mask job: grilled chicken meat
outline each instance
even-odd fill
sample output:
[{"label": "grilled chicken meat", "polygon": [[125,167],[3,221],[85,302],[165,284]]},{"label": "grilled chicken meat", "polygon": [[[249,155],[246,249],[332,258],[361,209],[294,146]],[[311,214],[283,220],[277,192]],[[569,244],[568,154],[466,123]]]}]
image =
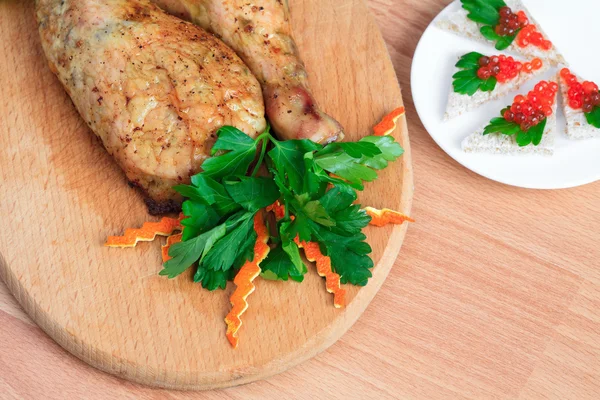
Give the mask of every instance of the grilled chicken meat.
[{"label": "grilled chicken meat", "polygon": [[125,172],[129,181],[146,193],[150,213],[164,213],[179,209],[181,199],[171,186],[189,181],[190,176],[198,172],[215,139],[215,133],[222,125],[232,125],[254,137],[266,127],[264,104],[259,83],[235,53],[212,35],[194,25],[167,14],[147,0],[36,0],[36,9],[42,43],[51,68],[61,81],[81,115]]},{"label": "grilled chicken meat", "polygon": [[246,0],[152,0],[168,12],[197,24],[216,35],[238,53],[261,83],[265,100],[267,115],[274,129],[282,139],[311,139],[317,142],[328,142],[343,138],[343,132],[339,123],[318,109],[309,88],[306,70],[298,54],[292,35],[287,0],[266,0],[254,2]]}]

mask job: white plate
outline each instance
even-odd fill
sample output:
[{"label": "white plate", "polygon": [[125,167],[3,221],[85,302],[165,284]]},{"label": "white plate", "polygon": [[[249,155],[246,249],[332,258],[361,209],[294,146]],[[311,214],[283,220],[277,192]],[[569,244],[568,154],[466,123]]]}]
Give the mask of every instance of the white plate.
[{"label": "white plate", "polygon": [[[580,141],[569,140],[565,134],[565,122],[559,101],[558,122],[558,134],[554,156],[548,157],[537,155],[500,155],[464,153],[461,148],[461,141],[498,115],[500,110],[511,103],[517,91],[504,98],[487,104],[475,110],[447,122],[443,121],[454,65],[460,56],[471,51],[486,53],[497,52],[493,47],[467,39],[438,28],[434,23],[444,14],[461,8],[460,1],[455,1],[439,14],[426,30],[419,43],[414,56],[411,75],[412,94],[417,111],[426,129],[439,146],[460,164],[487,178],[515,186],[538,189],[555,189],[573,187],[600,180],[600,139]],[[565,57],[574,72],[589,80],[600,82],[600,52],[592,50],[589,43],[582,34],[590,38],[600,38],[600,24],[596,24],[596,16],[600,10],[600,5],[597,0],[571,0],[566,8],[563,0],[524,0],[526,6]],[[557,73],[559,69],[555,68],[547,73],[523,86],[519,92],[527,93],[540,80],[549,78]],[[585,30],[577,29],[585,25]]]}]

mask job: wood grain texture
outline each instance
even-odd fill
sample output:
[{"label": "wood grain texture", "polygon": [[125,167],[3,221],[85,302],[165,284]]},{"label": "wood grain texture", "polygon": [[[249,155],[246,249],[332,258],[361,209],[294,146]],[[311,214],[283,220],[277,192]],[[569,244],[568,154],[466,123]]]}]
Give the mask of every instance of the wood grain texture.
[{"label": "wood grain texture", "polygon": [[[1,127],[7,134],[0,136],[0,164],[3,170],[0,189],[2,225],[17,233],[0,237],[0,277],[34,321],[65,349],[93,366],[117,376],[148,385],[178,389],[208,389],[236,385],[271,376],[312,357],[331,345],[357,320],[383,283],[399,252],[407,226],[371,227],[366,231],[376,265],[368,287],[347,287],[347,305],[343,310],[334,309],[332,296],[325,291],[325,283],[313,269],[302,284],[257,280],[248,311],[244,314],[239,347],[234,350],[225,338],[224,318],[230,308],[229,297],[234,289],[231,283],[225,291],[208,292],[192,281],[190,272],[172,281],[160,276],[160,240],[125,250],[102,247],[107,235],[119,234],[126,227],[137,227],[150,218],[138,194],[128,186],[122,172],[99,144],[76,113],[64,91],[46,67],[35,31],[31,3],[10,2],[1,4],[3,34],[14,37],[1,70],[16,71],[4,80],[3,115],[7,116]],[[348,140],[357,140],[371,132],[373,127],[386,113],[403,104],[400,88],[382,37],[363,0],[295,0],[291,4],[298,45],[307,64],[315,94],[326,112],[338,119],[346,129]],[[368,186],[359,201],[377,208],[389,207],[410,214],[413,186],[407,127],[404,118],[394,134],[406,150],[401,160],[382,172],[377,182]]]},{"label": "wood grain texture", "polygon": [[[61,349],[26,317],[4,287],[0,285],[0,398],[35,399],[89,398],[94,399],[321,399],[553,399],[594,400],[600,398],[600,183],[559,191],[533,191],[508,187],[485,179],[461,167],[436,146],[419,121],[412,103],[409,82],[411,59],[419,38],[431,19],[451,1],[447,0],[371,0],[367,1],[383,33],[402,87],[407,108],[416,183],[414,214],[418,222],[411,227],[401,253],[384,285],[362,317],[335,345],[309,361],[270,379],[235,388],[201,393],[154,390],[127,382],[90,368]],[[18,39],[23,32],[6,35],[3,47]],[[4,48],[5,59],[15,55]],[[5,111],[7,104],[2,96],[0,106]],[[20,117],[9,114],[9,123]],[[0,30],[7,25],[0,19]]]}]

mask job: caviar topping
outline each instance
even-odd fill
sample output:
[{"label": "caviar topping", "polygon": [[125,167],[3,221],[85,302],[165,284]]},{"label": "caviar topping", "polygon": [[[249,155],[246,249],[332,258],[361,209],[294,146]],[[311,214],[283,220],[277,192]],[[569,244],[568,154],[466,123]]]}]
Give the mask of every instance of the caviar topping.
[{"label": "caviar topping", "polygon": [[575,75],[571,73],[569,69],[565,68],[560,73],[561,77],[567,84],[569,88],[568,93],[568,103],[571,108],[576,109],[581,109],[585,112],[588,113],[593,111],[594,107],[600,106],[600,94],[598,86],[595,83],[587,81],[580,83]]},{"label": "caviar topping", "polygon": [[568,68],[563,68],[560,73],[560,76],[563,81],[568,87],[567,99],[564,100],[568,102],[569,107],[575,110],[581,110],[585,113],[588,123],[600,129],[600,94],[598,85],[593,82],[587,81],[581,83],[578,79]]},{"label": "caviar topping", "polygon": [[554,82],[550,82],[542,81],[535,86],[534,90],[528,93],[527,97],[520,95],[515,97],[513,105],[505,110],[503,116],[507,122],[513,122],[517,123],[522,131],[526,132],[537,125],[548,117],[552,115],[553,111],[553,107],[558,89],[558,85]]},{"label": "caviar topping", "polygon": [[537,29],[536,25],[527,25],[521,30],[519,32],[517,36],[517,45],[522,48],[524,48],[531,45],[539,48],[545,51],[548,51],[552,49],[553,45],[551,41],[545,39],[541,33]]},{"label": "caviar topping", "polygon": [[484,129],[483,135],[494,133],[509,135],[515,135],[515,140],[519,146],[526,146],[530,144],[539,145],[542,139],[548,118],[553,114],[553,108],[558,90],[558,83],[542,81],[536,85],[534,89],[525,96],[521,95],[516,96],[512,105],[502,110],[500,118],[495,118],[491,120],[489,125]]},{"label": "caviar topping", "polygon": [[495,32],[500,36],[512,36],[516,34],[519,30],[529,25],[529,21],[526,15],[523,11],[519,11],[519,13],[514,13],[509,6],[505,6],[499,9],[500,20],[498,24],[495,28]]},{"label": "caviar topping", "polygon": [[454,92],[471,96],[479,90],[486,92],[494,91],[497,83],[505,83],[516,78],[522,72],[530,73],[537,70],[541,69],[544,65],[542,60],[536,58],[530,62],[522,63],[509,56],[502,55],[486,56],[476,52],[464,54],[456,65],[459,71],[453,75],[453,82]]},{"label": "caviar topping", "polygon": [[536,26],[531,23],[526,13],[522,10],[515,13],[503,0],[461,0],[462,6],[468,12],[467,17],[471,20],[482,25],[480,29],[481,34],[487,39],[494,42],[497,50],[503,50],[507,48],[517,39],[517,45],[523,48],[532,45],[547,51],[553,48],[552,43],[544,38],[542,34],[538,32]]},{"label": "caviar topping", "polygon": [[478,77],[483,80],[487,80],[491,77],[495,77],[499,83],[505,83],[517,77],[521,71],[524,71],[530,73],[543,67],[543,63],[541,59],[536,58],[530,64],[529,62],[523,63],[515,61],[513,57],[502,55],[489,57],[484,56],[479,59],[479,63],[480,67],[477,72]]}]

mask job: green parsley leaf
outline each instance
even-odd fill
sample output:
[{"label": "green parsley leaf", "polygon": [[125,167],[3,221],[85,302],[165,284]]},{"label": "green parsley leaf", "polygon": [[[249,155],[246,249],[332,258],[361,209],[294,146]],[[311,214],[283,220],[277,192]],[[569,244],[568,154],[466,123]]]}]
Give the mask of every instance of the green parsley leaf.
[{"label": "green parsley leaf", "polygon": [[210,270],[200,264],[194,276],[194,282],[202,284],[202,287],[210,291],[213,291],[217,289],[226,289],[227,281],[232,279],[231,271],[218,271]]},{"label": "green parsley leaf", "polygon": [[544,131],[547,121],[545,118],[541,123],[533,127],[526,132],[520,130],[516,137],[516,142],[520,147],[524,147],[530,144],[532,144],[536,146],[539,145],[542,139]]},{"label": "green parsley leaf", "polygon": [[366,236],[362,233],[350,236],[341,235],[322,228],[316,228],[315,232],[321,247],[326,249],[325,254],[331,258],[332,267],[340,276],[341,283],[348,283],[360,286],[365,286],[372,275],[370,269],[373,268],[373,262],[368,255],[372,252],[371,247],[365,242]]},{"label": "green parsley leaf", "polygon": [[320,202],[316,200],[312,200],[303,205],[302,212],[311,220],[321,225],[326,226],[335,226],[335,223],[328,214],[324,207],[322,206]]},{"label": "green parsley leaf", "polygon": [[298,279],[300,280],[292,278],[295,280],[301,281],[303,276],[307,273],[307,268],[301,258],[298,246],[292,238],[283,235],[282,240],[281,247],[288,256],[295,268],[294,272],[289,272],[292,277],[296,276],[302,278]]},{"label": "green parsley leaf", "polygon": [[397,160],[404,152],[404,150],[392,135],[387,135],[385,136],[368,136],[360,139],[360,142],[366,142],[373,143],[381,152],[381,154],[370,157],[363,157],[360,163],[376,170],[381,170],[387,168],[388,162]]},{"label": "green parsley leaf", "polygon": [[496,88],[497,80],[494,76],[486,80],[481,79],[478,75],[479,65],[479,60],[483,55],[476,52],[464,54],[456,65],[460,70],[453,75],[453,84],[454,92],[467,95],[472,97],[478,90],[485,91],[492,91]]},{"label": "green parsley leaf", "polygon": [[521,130],[519,125],[514,122],[510,122],[504,119],[504,117],[496,118],[491,120],[489,125],[484,129],[483,136],[492,133],[499,133],[507,135],[513,135],[518,134]]},{"label": "green parsley leaf", "polygon": [[216,241],[221,238],[227,233],[226,224],[222,224],[192,239],[172,245],[169,251],[169,256],[172,258],[164,264],[164,268],[159,274],[170,278],[174,278],[182,273],[189,268],[202,257],[204,257],[211,249]]},{"label": "green parsley leaf", "polygon": [[[502,134],[511,136],[516,134],[515,139],[517,144],[521,147],[523,147],[533,143],[535,146],[539,145],[543,137],[543,134],[547,123],[547,119],[545,119],[541,122],[527,131],[527,132],[522,131],[518,123],[506,121],[503,116],[499,118],[495,118],[491,120],[489,125],[484,130],[483,135],[486,135],[494,133]],[[502,116],[506,108],[501,113]]]},{"label": "green parsley leaf", "polygon": [[513,35],[509,36],[501,36],[496,33],[493,27],[489,26],[484,26],[480,28],[481,34],[487,39],[491,41],[496,43],[495,46],[496,49],[502,51],[509,47],[514,41],[520,30],[519,28]]},{"label": "green parsley leaf", "polygon": [[458,73],[453,76],[453,84],[454,92],[465,95],[472,96],[479,90],[482,80],[478,77],[476,72],[470,71],[459,71],[463,74],[458,75]]},{"label": "green parsley leaf", "polygon": [[302,193],[304,178],[306,171],[303,167],[305,154],[316,151],[321,150],[322,146],[309,140],[291,140],[289,141],[274,141],[274,147],[268,154],[278,172],[288,179],[290,189],[297,193]]},{"label": "green parsley leaf", "polygon": [[481,84],[479,89],[484,92],[489,92],[494,90],[498,82],[496,77],[491,77],[488,79],[483,81],[483,83]]},{"label": "green parsley leaf", "polygon": [[[256,238],[256,233],[253,229],[253,213],[246,212],[239,217],[233,217],[233,220],[240,219],[239,224],[232,224],[231,228],[227,230],[226,235],[222,236],[213,246],[212,251],[208,252],[201,264],[211,270],[221,270],[225,271],[231,268],[240,255],[246,253],[248,244],[252,245]],[[254,240],[249,240],[248,236],[252,236]]]},{"label": "green parsley leaf", "polygon": [[364,157],[369,158],[379,155],[383,152],[374,144],[370,142],[364,141],[360,141],[356,142],[341,142],[336,144],[350,156],[350,157],[355,158],[360,158]]},{"label": "green parsley leaf", "polygon": [[238,270],[248,261],[254,259],[254,248],[257,238],[256,232],[253,229],[248,236],[239,246],[240,250],[233,264],[232,270]]},{"label": "green parsley leaf", "polygon": [[218,138],[211,150],[211,155],[214,156],[217,152],[227,150],[233,151],[244,150],[257,147],[256,141],[237,128],[230,126],[224,126],[217,131]]},{"label": "green parsley leaf", "polygon": [[360,190],[363,189],[362,181],[371,182],[377,178],[377,173],[372,169],[360,163],[360,159],[354,158],[343,152],[336,152],[323,155],[315,154],[315,163],[324,170],[334,174],[348,181],[354,187]]},{"label": "green parsley leaf", "polygon": [[186,241],[201,234],[201,233],[213,228],[219,221],[220,217],[214,208],[207,205],[190,200],[185,200],[182,205],[182,212],[187,217],[180,222],[183,227],[182,236],[182,241]]},{"label": "green parsley leaf", "polygon": [[532,143],[532,138],[529,132],[520,131],[516,136],[515,139],[517,143],[520,147],[524,147]]},{"label": "green parsley leaf", "polygon": [[476,52],[471,52],[463,55],[455,65],[457,68],[470,70],[475,68],[478,69],[480,68],[479,61],[484,55],[480,53]]},{"label": "green parsley leaf", "polygon": [[[306,153],[304,159],[305,172],[302,190],[303,193],[309,193],[312,199],[322,197],[326,191],[328,186],[328,180],[329,176],[325,173],[323,169],[315,164],[313,153]],[[328,178],[323,179],[323,175]],[[319,171],[320,175],[315,172]]]},{"label": "green parsley leaf", "polygon": [[338,212],[350,206],[357,199],[357,195],[355,191],[350,188],[346,186],[340,185],[334,185],[320,200],[320,202],[326,211],[331,214]]},{"label": "green parsley leaf", "polygon": [[590,113],[585,113],[586,119],[589,124],[597,128],[600,128],[600,107],[596,106]]},{"label": "green parsley leaf", "polygon": [[360,205],[351,204],[357,199],[356,193],[351,188],[344,186],[336,185],[319,200],[327,212],[335,222],[335,226],[330,228],[332,232],[336,233],[354,235],[359,233],[371,222],[371,217],[367,215],[365,211],[360,209]]},{"label": "green parsley leaf", "polygon": [[312,232],[310,224],[310,220],[304,213],[299,213],[294,215],[294,220],[290,222],[286,229],[281,231],[281,236],[286,235],[290,237],[294,237],[298,236],[301,241],[310,241],[312,237]]},{"label": "green parsley leaf", "polygon": [[274,203],[280,197],[280,193],[276,183],[271,178],[259,177],[249,177],[239,176],[241,177],[229,178],[224,181],[225,189],[234,202],[248,211],[255,212]]},{"label": "green parsley leaf", "polygon": [[282,237],[295,238],[297,235],[301,241],[310,241],[312,237],[311,222],[323,226],[330,227],[335,225],[335,221],[332,220],[318,200],[310,200],[310,195],[307,193],[289,198],[284,197],[286,210],[294,216],[293,222],[289,217],[283,220],[288,224],[280,225],[280,234]]},{"label": "green parsley leaf", "polygon": [[295,281],[302,282],[304,278],[304,273],[299,272],[287,253],[286,253],[282,247],[277,247],[272,249],[267,258],[261,264],[261,275],[264,279],[273,280],[279,280],[286,281],[290,278]]},{"label": "green parsley leaf", "polygon": [[533,145],[537,146],[541,143],[547,122],[547,119],[544,119],[543,121],[531,128],[528,132],[530,134]]},{"label": "green parsley leaf", "polygon": [[[217,133],[218,138],[212,148],[213,157],[207,159],[202,165],[203,170],[202,174],[217,180],[227,176],[245,175],[255,158],[259,143],[248,136],[241,131],[232,127],[226,126],[219,129]],[[218,151],[226,151],[224,154],[215,156]]]},{"label": "green parsley leaf", "polygon": [[477,23],[494,26],[498,24],[500,19],[499,9],[507,5],[503,0],[461,0],[463,8],[468,11],[468,18]]},{"label": "green parsley leaf", "polygon": [[192,185],[179,185],[172,188],[183,196],[190,199],[210,206],[214,206],[221,216],[237,211],[241,208],[231,197],[226,191],[224,186],[208,176],[202,173],[192,176]]}]

